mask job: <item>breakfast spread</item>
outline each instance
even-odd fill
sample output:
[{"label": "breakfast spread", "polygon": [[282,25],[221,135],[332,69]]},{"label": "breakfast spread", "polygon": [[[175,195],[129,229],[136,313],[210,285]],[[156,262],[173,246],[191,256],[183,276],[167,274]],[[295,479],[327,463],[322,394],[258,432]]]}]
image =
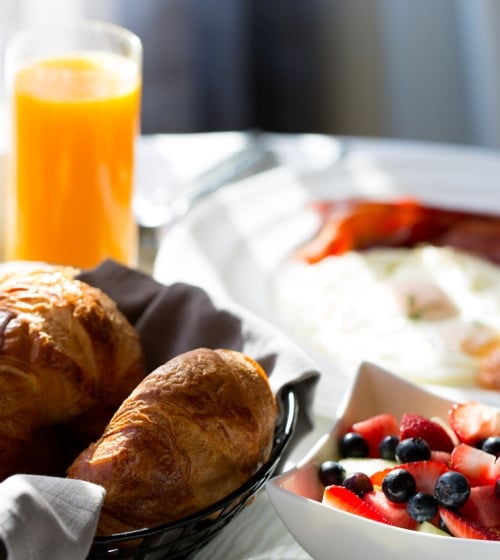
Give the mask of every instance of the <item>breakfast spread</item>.
[{"label": "breakfast spread", "polygon": [[102,291],[76,278],[78,271],[74,268],[34,264],[0,274],[0,387],[3,397],[0,434],[0,474],[1,480],[13,474],[29,472],[87,480],[105,486],[106,494],[98,531],[104,535],[166,523],[205,508],[242,486],[268,459],[272,450],[277,413],[277,404],[265,373],[260,365],[247,355],[233,350],[198,348],[175,357],[146,376],[140,338],[113,301]]},{"label": "breakfast spread", "polygon": [[441,535],[475,539],[500,541],[500,462],[496,461],[500,453],[500,411],[494,407],[474,401],[455,404],[450,408],[447,419],[433,418],[410,412],[403,414],[399,419],[389,413],[381,413],[353,423],[341,435],[338,441],[339,458],[326,461],[319,466],[318,475],[324,487],[322,502],[327,505],[383,523],[407,529],[429,532]]},{"label": "breakfast spread", "polygon": [[307,343],[309,348],[353,372],[363,359],[385,367],[414,382],[461,386],[479,386],[488,389],[500,389],[500,270],[498,266],[500,218],[425,207],[412,200],[379,203],[356,200],[317,203],[317,212],[323,216],[323,225],[316,237],[299,248],[294,255],[277,269],[272,288],[278,315],[291,332]]}]

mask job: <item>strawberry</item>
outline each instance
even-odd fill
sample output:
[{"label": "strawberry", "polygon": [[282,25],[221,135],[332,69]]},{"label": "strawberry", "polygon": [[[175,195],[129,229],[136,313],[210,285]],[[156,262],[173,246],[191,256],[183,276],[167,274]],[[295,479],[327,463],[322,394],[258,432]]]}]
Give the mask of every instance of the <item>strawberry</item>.
[{"label": "strawberry", "polygon": [[360,434],[365,438],[369,446],[369,457],[374,458],[380,456],[378,447],[381,441],[387,435],[399,435],[399,427],[398,422],[395,416],[389,413],[383,413],[371,417],[367,419],[356,422],[352,425],[351,430]]},{"label": "strawberry", "polygon": [[382,490],[375,490],[366,493],[363,497],[364,501],[371,505],[376,510],[385,518],[389,520],[393,525],[407,529],[415,529],[418,523],[407,514],[406,503],[396,503],[389,501]]},{"label": "strawberry", "polygon": [[431,460],[441,462],[447,465],[448,465],[451,457],[451,452],[439,451],[431,451]]},{"label": "strawberry", "polygon": [[496,496],[494,484],[485,486],[477,486],[472,488],[468,499],[466,503],[460,510],[460,514],[469,519],[485,527],[496,527],[500,525],[500,499]]},{"label": "strawberry", "polygon": [[400,440],[408,438],[419,437],[423,438],[429,445],[432,451],[441,451],[450,452],[453,450],[454,444],[447,432],[440,424],[422,415],[415,413],[404,413],[400,422]]},{"label": "strawberry", "polygon": [[381,487],[382,483],[383,480],[388,473],[395,468],[399,467],[399,465],[395,465],[397,466],[388,467],[378,471],[374,473],[370,476],[370,478],[374,487],[374,488]]},{"label": "strawberry", "polygon": [[446,464],[440,461],[426,460],[428,461],[419,461],[407,463],[400,465],[401,468],[404,468],[412,474],[416,482],[416,492],[424,492],[433,495],[436,481],[441,475],[449,470]]},{"label": "strawberry", "polygon": [[489,540],[500,541],[500,533],[490,528],[484,527],[470,520],[451,510],[440,507],[439,512],[442,520],[450,532],[453,536],[472,539]]},{"label": "strawberry", "polygon": [[496,435],[500,435],[500,410],[488,405],[474,401],[467,401],[469,402],[454,404],[449,413],[449,424],[459,438],[460,442],[472,445],[485,438]]},{"label": "strawberry", "polygon": [[470,486],[492,485],[500,476],[500,459],[498,462],[496,457],[484,451],[461,442],[453,451],[450,458],[450,468],[463,474],[468,479]]},{"label": "strawberry", "polygon": [[376,521],[388,524],[392,524],[388,519],[383,516],[380,512],[376,510],[367,502],[350,490],[342,486],[332,485],[325,488],[323,494],[322,503],[338,509]]}]

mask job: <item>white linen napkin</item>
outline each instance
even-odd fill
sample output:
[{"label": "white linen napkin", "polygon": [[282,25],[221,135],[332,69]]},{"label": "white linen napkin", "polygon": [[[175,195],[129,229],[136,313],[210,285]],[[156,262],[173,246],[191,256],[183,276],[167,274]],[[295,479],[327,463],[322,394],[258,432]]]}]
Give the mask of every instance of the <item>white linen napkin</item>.
[{"label": "white linen napkin", "polygon": [[91,546],[104,496],[104,488],[94,484],[83,481],[35,475],[13,475],[0,483],[0,537],[5,545],[4,556],[10,560],[78,560],[86,557]]}]

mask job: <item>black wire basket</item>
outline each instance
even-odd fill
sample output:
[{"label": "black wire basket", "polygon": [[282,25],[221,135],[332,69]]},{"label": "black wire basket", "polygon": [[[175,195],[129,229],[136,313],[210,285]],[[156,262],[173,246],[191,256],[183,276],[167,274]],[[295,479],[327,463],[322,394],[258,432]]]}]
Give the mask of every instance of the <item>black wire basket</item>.
[{"label": "black wire basket", "polygon": [[285,388],[277,397],[279,409],[271,455],[269,459],[244,485],[213,505],[197,513],[174,522],[154,527],[101,537],[95,537],[87,560],[113,560],[117,559],[136,560],[169,560],[186,559],[204,546],[232,520],[241,510],[245,508],[276,471],[295,428],[298,411],[297,397],[292,388]]}]

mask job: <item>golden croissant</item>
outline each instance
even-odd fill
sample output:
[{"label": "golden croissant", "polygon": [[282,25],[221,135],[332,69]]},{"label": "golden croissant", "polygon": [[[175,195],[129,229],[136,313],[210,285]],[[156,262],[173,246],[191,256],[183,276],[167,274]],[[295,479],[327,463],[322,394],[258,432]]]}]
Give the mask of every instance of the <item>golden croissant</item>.
[{"label": "golden croissant", "polygon": [[106,494],[97,534],[111,534],[166,523],[203,509],[221,499],[248,480],[270,456],[277,412],[276,402],[265,373],[259,364],[245,354],[235,351],[200,348],[177,356],[148,375],[131,393],[114,415],[100,439],[79,455],[68,471],[68,476],[93,482],[105,486]]},{"label": "golden croissant", "polygon": [[60,441],[65,432],[69,442],[76,444],[79,437],[96,439],[123,400],[144,376],[144,359],[138,335],[110,298],[101,291],[75,278],[76,269],[44,265],[34,265],[0,275],[0,392],[2,399],[0,410],[0,480],[16,472],[27,471],[38,464],[40,472],[51,475],[53,470],[59,468],[58,461],[64,462],[64,444]]}]

